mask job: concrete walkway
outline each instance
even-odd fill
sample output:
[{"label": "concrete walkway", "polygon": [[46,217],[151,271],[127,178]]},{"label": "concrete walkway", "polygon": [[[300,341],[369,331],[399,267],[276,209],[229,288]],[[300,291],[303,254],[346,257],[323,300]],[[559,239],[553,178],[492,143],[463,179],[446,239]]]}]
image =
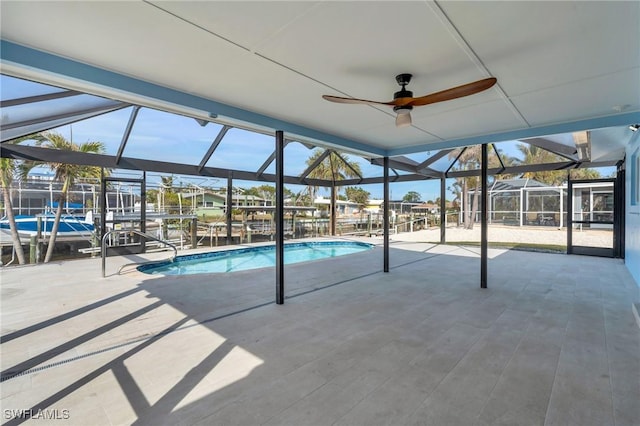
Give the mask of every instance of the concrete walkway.
[{"label": "concrete walkway", "polygon": [[[488,242],[493,243],[521,243],[566,246],[567,242],[567,232],[566,228],[559,229],[555,227],[539,226],[529,226],[522,227],[498,225],[488,225]],[[613,231],[609,229],[574,229],[572,236],[574,245],[593,247],[613,248]],[[427,230],[394,234],[390,238],[394,241],[419,242],[440,242],[440,228],[432,227]],[[479,223],[471,230],[455,227],[446,227],[446,242],[480,242],[481,234],[481,227]]]},{"label": "concrete walkway", "polygon": [[[121,425],[235,425],[364,425],[383,424],[482,425],[638,425],[640,416],[640,333],[631,305],[640,300],[639,289],[620,260],[538,253],[490,250],[489,289],[480,290],[478,249],[395,241],[391,250],[391,273],[382,273],[382,250],[285,267],[287,301],[281,306],[274,305],[274,270],[176,277],[149,276],[136,272],[113,275],[122,259],[108,258],[108,278],[101,278],[99,258],[2,270],[2,422],[18,425],[17,411],[31,409],[32,424]],[[34,419],[49,415],[60,420]]]}]

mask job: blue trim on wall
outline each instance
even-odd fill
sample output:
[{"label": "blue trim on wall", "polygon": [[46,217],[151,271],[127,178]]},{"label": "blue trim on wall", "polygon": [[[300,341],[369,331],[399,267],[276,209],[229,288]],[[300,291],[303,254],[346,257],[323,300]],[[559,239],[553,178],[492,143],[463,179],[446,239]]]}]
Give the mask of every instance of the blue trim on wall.
[{"label": "blue trim on wall", "polygon": [[426,143],[410,147],[394,149],[388,151],[388,156],[404,155],[419,152],[472,145],[523,139],[542,136],[559,134],[571,132],[609,127],[626,126],[632,123],[640,122],[640,111],[617,114],[609,116],[543,126],[527,128],[511,131],[467,138],[456,139],[433,143]]},{"label": "blue trim on wall", "polygon": [[340,137],[264,115],[171,89],[72,60],[23,46],[4,40],[0,40],[0,56],[3,61],[11,62],[20,66],[24,66],[110,88],[195,109],[265,127],[342,146],[346,148],[383,156],[387,154],[384,149]]}]

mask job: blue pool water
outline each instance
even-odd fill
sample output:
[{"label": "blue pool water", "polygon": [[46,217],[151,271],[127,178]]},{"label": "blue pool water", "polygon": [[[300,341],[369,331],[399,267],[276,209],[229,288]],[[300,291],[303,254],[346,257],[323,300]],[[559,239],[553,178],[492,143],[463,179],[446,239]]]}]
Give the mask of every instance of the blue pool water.
[{"label": "blue pool water", "polygon": [[[165,261],[151,264],[141,265],[137,269],[142,272],[149,274],[176,275],[182,275],[206,273],[223,273],[275,266],[275,245],[264,246],[180,256],[172,262]],[[370,244],[355,242],[306,242],[285,244],[284,263],[289,264],[340,256],[366,251],[375,247]]]}]

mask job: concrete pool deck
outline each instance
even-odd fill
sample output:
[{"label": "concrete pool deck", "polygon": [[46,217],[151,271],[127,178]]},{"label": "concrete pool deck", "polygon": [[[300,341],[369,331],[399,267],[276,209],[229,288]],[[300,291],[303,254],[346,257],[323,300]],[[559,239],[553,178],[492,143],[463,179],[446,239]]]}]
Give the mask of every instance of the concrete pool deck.
[{"label": "concrete pool deck", "polygon": [[[33,409],[31,416],[60,416],[50,423],[88,425],[157,424],[293,424],[297,425],[370,424],[527,424],[632,425],[640,418],[640,334],[631,307],[640,300],[639,290],[621,260],[490,249],[488,290],[479,289],[479,249],[397,241],[390,246],[391,272],[382,273],[382,249],[285,267],[285,305],[274,305],[274,269],[219,274],[173,277],[152,276],[133,271],[115,275],[124,258],[107,258],[107,278],[100,278],[100,258],[2,269],[2,371],[1,398],[4,424],[16,424],[19,410]],[[148,255],[163,259],[167,253]]]}]

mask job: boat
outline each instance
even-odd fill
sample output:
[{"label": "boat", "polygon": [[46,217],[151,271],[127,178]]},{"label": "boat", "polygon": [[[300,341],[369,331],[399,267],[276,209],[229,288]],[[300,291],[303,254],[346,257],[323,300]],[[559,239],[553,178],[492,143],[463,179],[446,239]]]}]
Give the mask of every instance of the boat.
[{"label": "boat", "polygon": [[[43,236],[50,233],[52,229],[55,217],[53,214],[40,214],[36,216],[19,215],[15,216],[16,225],[20,236],[30,237],[38,234],[38,221],[41,220],[41,232]],[[89,217],[81,217],[70,215],[62,215],[58,229],[58,236],[89,236],[94,232],[95,228],[93,223]],[[5,233],[11,230],[9,222],[5,215],[0,221],[0,229]]]}]

